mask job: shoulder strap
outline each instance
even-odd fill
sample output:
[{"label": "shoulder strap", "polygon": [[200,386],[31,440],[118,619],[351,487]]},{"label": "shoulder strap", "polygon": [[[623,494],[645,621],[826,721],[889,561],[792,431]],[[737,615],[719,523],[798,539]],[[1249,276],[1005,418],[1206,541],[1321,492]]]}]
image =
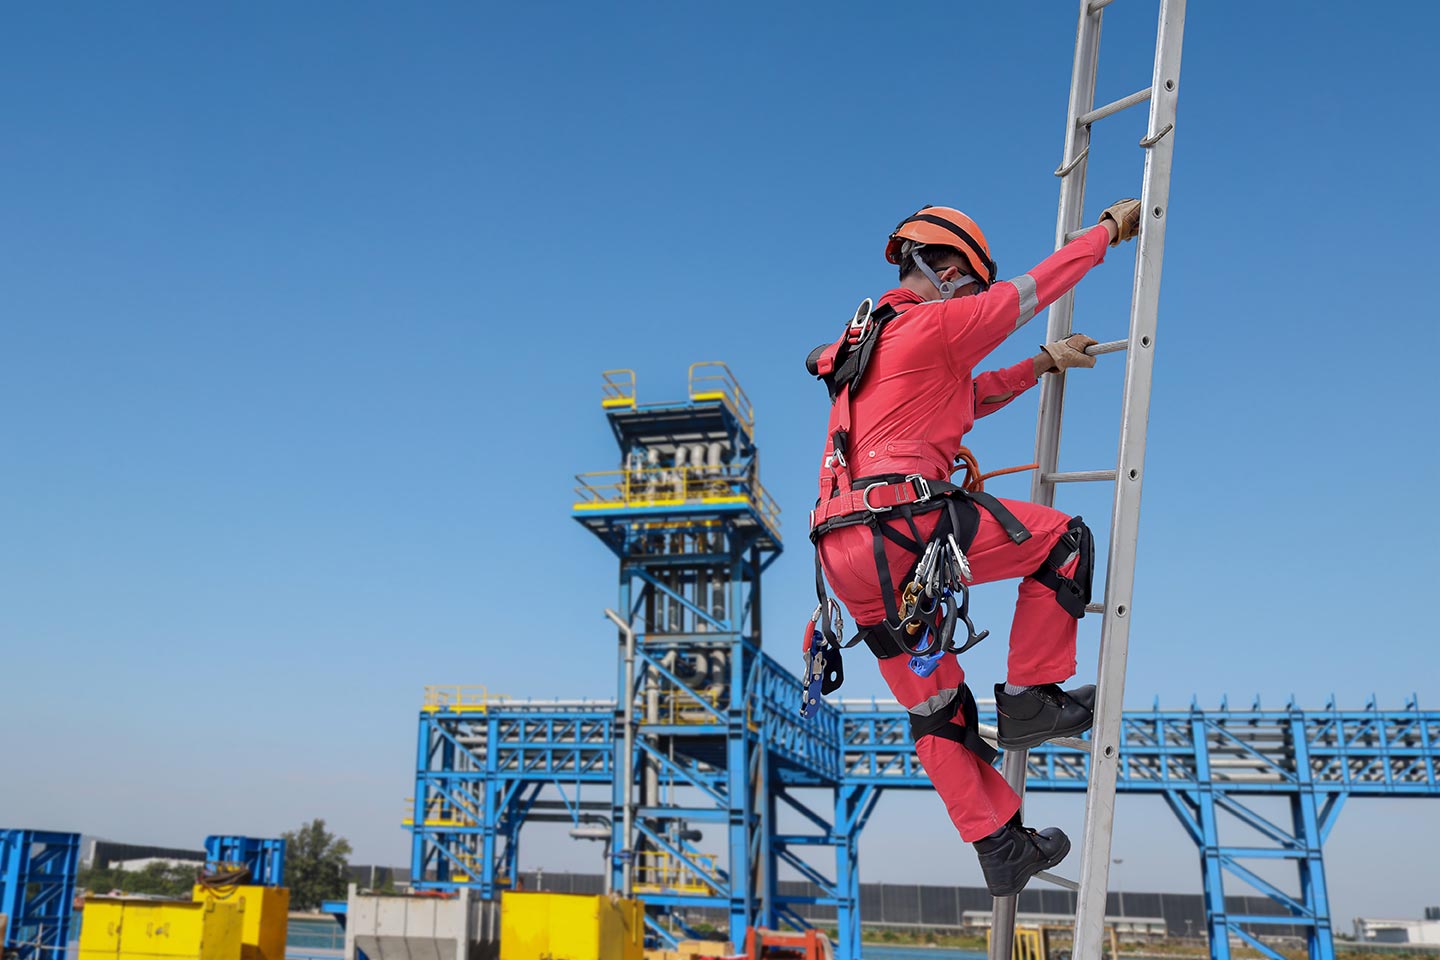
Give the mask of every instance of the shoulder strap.
[{"label": "shoulder strap", "polygon": [[835,343],[817,348],[807,357],[807,369],[826,384],[835,412],[836,429],[829,436],[821,479],[821,498],[827,499],[836,493],[849,493],[851,489],[848,460],[851,423],[850,403],[886,324],[898,314],[888,303],[874,310],[868,297],[857,310],[854,318],[847,323],[845,332]]},{"label": "shoulder strap", "polygon": [[[817,346],[806,358],[806,368],[811,374],[825,383],[832,402],[837,402],[842,389],[848,385],[852,395],[857,389],[885,325],[899,314],[887,304],[863,314],[858,310],[855,319],[848,322],[844,333],[834,343]],[[862,311],[869,300],[862,304]]]}]

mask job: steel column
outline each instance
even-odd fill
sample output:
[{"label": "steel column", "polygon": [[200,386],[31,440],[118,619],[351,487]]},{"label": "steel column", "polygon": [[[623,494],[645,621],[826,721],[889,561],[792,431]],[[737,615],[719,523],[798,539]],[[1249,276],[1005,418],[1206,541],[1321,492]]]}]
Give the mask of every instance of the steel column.
[{"label": "steel column", "polygon": [[1307,935],[1310,960],[1336,960],[1322,848],[1324,834],[1333,821],[1328,818],[1322,823],[1321,804],[1317,796],[1309,754],[1308,729],[1303,715],[1297,711],[1290,721],[1291,741],[1299,790],[1290,800],[1295,837],[1303,849],[1304,857],[1297,862],[1301,898],[1312,922]]}]

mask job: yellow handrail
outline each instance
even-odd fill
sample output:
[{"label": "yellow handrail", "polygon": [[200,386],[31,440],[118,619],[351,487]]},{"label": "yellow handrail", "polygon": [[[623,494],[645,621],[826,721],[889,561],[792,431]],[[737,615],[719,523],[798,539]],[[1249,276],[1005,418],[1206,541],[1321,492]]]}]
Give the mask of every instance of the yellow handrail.
[{"label": "yellow handrail", "polygon": [[694,865],[666,851],[640,851],[636,856],[634,889],[638,892],[652,892],[673,891],[691,893],[710,893],[714,889],[700,878],[707,876],[718,884],[718,873],[715,854],[690,853],[690,859]]},{"label": "yellow handrail", "polygon": [[690,724],[712,724],[717,722],[715,715],[703,707],[699,701],[703,701],[718,710],[724,691],[718,684],[699,689],[691,689],[687,692],[668,686],[662,693],[661,713],[659,722],[675,725]]},{"label": "yellow handrail", "polygon": [[751,402],[726,363],[718,361],[701,361],[689,365],[689,397],[692,402],[718,400],[726,404],[738,418],[750,428],[754,427],[754,411]]},{"label": "yellow handrail", "polygon": [[433,713],[438,712],[483,712],[506,701],[508,697],[501,695],[493,695],[488,692],[488,688],[482,685],[427,685],[424,689],[424,699],[422,710]]},{"label": "yellow handrail", "polygon": [[602,371],[602,407],[607,409],[625,407],[632,409],[636,408],[636,376],[633,369],[617,369]]},{"label": "yellow handrail", "polygon": [[778,534],[780,506],[753,476],[750,469],[742,467],[685,466],[681,467],[648,467],[577,474],[575,510],[599,509],[616,507],[677,506],[687,503],[711,504],[750,503],[769,527]]},{"label": "yellow handrail", "polygon": [[[434,827],[472,827],[478,825],[475,817],[464,809],[439,797],[430,799],[423,813],[423,825]],[[406,808],[402,822],[402,826],[414,826],[414,797],[405,799]]]}]

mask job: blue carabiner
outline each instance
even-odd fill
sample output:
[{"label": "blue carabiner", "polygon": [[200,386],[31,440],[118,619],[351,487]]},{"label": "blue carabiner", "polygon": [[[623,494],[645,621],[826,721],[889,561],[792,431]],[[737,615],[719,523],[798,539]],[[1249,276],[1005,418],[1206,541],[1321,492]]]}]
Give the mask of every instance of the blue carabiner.
[{"label": "blue carabiner", "polygon": [[934,647],[933,652],[921,654],[912,655],[908,662],[908,668],[918,677],[924,678],[933,673],[945,651],[942,645],[935,642],[929,627],[927,626],[920,645],[916,646],[917,650],[926,650]]},{"label": "blue carabiner", "polygon": [[825,657],[826,649],[829,645],[817,624],[812,631],[809,649],[805,654],[806,681],[802,696],[800,711],[802,718],[810,719],[818,712],[818,707],[822,694],[822,686],[828,664]]}]

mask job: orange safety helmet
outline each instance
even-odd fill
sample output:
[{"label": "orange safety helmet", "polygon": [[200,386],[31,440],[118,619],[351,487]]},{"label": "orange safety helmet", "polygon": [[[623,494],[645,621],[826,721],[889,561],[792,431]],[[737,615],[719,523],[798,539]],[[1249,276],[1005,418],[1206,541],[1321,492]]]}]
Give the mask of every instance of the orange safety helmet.
[{"label": "orange safety helmet", "polygon": [[995,281],[996,267],[984,235],[976,223],[962,212],[953,208],[927,205],[899,224],[889,236],[885,252],[886,258],[892,264],[900,264],[902,246],[906,240],[925,245],[941,245],[955,248],[963,255],[983,289],[988,287]]}]

